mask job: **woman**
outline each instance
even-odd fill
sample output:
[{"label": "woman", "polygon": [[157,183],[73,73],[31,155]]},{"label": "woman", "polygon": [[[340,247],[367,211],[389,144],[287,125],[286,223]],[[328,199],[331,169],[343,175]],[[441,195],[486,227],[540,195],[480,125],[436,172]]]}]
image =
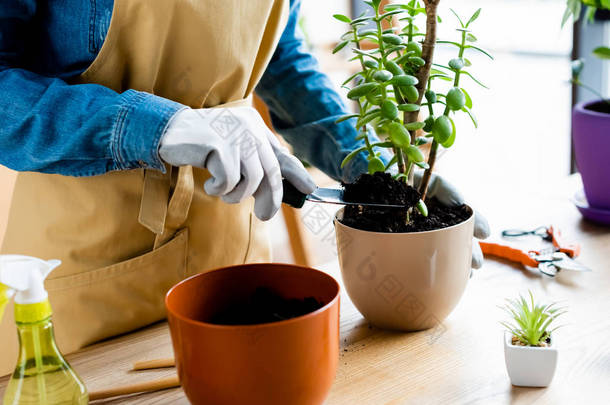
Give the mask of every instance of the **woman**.
[{"label": "woman", "polygon": [[[32,0],[15,0],[0,5],[0,88],[1,100],[0,163],[21,172],[16,185],[3,252],[62,259],[63,264],[46,283],[54,310],[57,339],[64,353],[164,318],[163,297],[168,288],[186,276],[225,265],[270,260],[268,241],[261,221],[273,217],[280,205],[282,176],[307,194],[316,187],[297,159],[280,146],[249,102],[254,90],[269,106],[275,127],[293,147],[296,153],[334,178],[350,181],[367,167],[362,155],[341,171],[340,164],[344,156],[359,145],[351,121],[335,126],[334,122],[346,109],[326,76],[319,72],[314,58],[305,51],[297,29],[299,0],[226,0],[221,3],[211,0],[106,0],[47,2]],[[9,318],[0,327],[0,352],[0,371],[8,371],[17,346]],[[452,189],[439,181],[440,194],[448,201],[456,198]]]}]

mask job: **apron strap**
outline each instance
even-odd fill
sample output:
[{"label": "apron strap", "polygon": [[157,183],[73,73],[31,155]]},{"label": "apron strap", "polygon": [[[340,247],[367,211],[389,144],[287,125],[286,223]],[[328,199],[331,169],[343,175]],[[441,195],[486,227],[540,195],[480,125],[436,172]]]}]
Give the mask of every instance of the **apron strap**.
[{"label": "apron strap", "polygon": [[164,231],[168,205],[167,202],[169,198],[172,167],[166,164],[166,173],[156,170],[144,170],[144,180],[139,217],[139,222],[155,234],[159,234]]},{"label": "apron strap", "polygon": [[185,222],[189,212],[194,193],[194,184],[193,169],[190,165],[178,168],[176,185],[170,199],[169,199],[172,171],[177,170],[168,165],[166,173],[162,173],[157,170],[145,170],[141,204],[139,216],[139,222],[156,235],[154,250],[166,243]]},{"label": "apron strap", "polygon": [[[140,223],[156,235],[154,249],[158,248],[170,240],[178,229],[186,222],[194,194],[194,178],[192,166],[183,166],[178,169],[176,185],[170,199],[172,171],[177,169],[167,165],[166,174],[156,170],[145,170],[141,204],[139,218]],[[248,97],[223,104],[216,107],[252,106],[252,95]]]},{"label": "apron strap", "polygon": [[162,232],[157,234],[155,241],[154,248],[155,249],[163,245],[173,237],[176,231],[180,229],[187,219],[194,193],[194,179],[192,166],[183,166],[178,169],[176,186],[169,202],[165,222],[165,228]]}]

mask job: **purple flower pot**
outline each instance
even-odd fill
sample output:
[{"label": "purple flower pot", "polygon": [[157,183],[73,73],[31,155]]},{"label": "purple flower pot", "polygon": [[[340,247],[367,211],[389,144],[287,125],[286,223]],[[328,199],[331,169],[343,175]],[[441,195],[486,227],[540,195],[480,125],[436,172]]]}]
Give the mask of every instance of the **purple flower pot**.
[{"label": "purple flower pot", "polygon": [[588,203],[591,207],[610,211],[610,113],[600,111],[610,110],[599,101],[580,103],[573,108],[573,140],[577,165],[582,177],[584,188]]}]

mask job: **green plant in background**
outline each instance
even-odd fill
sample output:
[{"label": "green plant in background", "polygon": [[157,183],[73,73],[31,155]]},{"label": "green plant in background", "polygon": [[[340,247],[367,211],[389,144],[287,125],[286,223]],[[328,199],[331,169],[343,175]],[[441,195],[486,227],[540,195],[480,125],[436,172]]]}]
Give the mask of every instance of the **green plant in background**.
[{"label": "green plant in background", "polygon": [[[419,189],[422,199],[418,205],[418,211],[427,216],[427,211],[424,202],[431,174],[433,170],[439,145],[447,149],[454,144],[456,137],[456,127],[452,117],[458,112],[469,115],[476,128],[477,122],[472,112],[473,102],[463,83],[463,79],[468,79],[481,86],[486,87],[473,76],[469,69],[472,64],[467,57],[468,52],[479,52],[493,59],[489,53],[475,45],[477,39],[468,28],[479,17],[481,10],[477,10],[468,20],[464,20],[452,10],[459,23],[458,39],[454,41],[437,40],[437,24],[442,21],[437,15],[437,8],[440,0],[411,0],[401,4],[394,3],[381,7],[381,0],[364,1],[373,11],[352,19],[344,15],[333,15],[336,19],[350,25],[350,30],[342,36],[333,54],[350,45],[354,56],[350,60],[359,62],[360,70],[345,81],[343,85],[354,82],[355,86],[349,90],[347,97],[358,103],[358,113],[343,116],[338,123],[355,117],[358,139],[365,140],[365,146],[351,152],[341,164],[344,165],[361,152],[368,153],[369,173],[387,170],[396,163],[399,170],[395,177],[413,186],[413,167],[417,166],[425,170]],[[433,62],[436,44],[443,44],[454,48],[457,54],[446,65]],[[392,160],[385,165],[379,157],[378,148],[390,148],[394,153]],[[373,124],[385,141],[373,143],[369,140],[369,124]],[[427,161],[418,147],[431,141],[430,153]],[[418,25],[418,16],[425,16],[426,28],[423,32]],[[391,27],[393,18],[398,18],[403,23],[401,28]],[[449,89],[445,91],[436,84],[443,81],[450,82]],[[364,43],[369,44],[371,49],[365,49]],[[391,28],[383,28],[386,21]]]},{"label": "green plant in background", "polygon": [[558,317],[566,312],[564,308],[558,308],[556,303],[543,305],[535,302],[533,295],[529,290],[529,300],[520,295],[518,299],[507,299],[507,304],[502,307],[511,317],[511,322],[500,322],[518,341],[527,346],[541,346],[556,328],[550,329],[553,323]]},{"label": "green plant in background", "polygon": [[[562,27],[571,18],[575,21],[579,21],[582,11],[582,7],[583,5],[587,6],[586,16],[588,21],[593,21],[595,14],[597,10],[610,10],[610,0],[567,0],[567,4],[562,23]],[[588,90],[606,102],[610,104],[610,100],[606,100],[600,92],[584,83],[580,79],[580,75],[584,67],[584,62],[581,58],[572,62],[572,83]],[[610,48],[605,46],[599,46],[593,50],[593,54],[600,59],[610,59]]]}]

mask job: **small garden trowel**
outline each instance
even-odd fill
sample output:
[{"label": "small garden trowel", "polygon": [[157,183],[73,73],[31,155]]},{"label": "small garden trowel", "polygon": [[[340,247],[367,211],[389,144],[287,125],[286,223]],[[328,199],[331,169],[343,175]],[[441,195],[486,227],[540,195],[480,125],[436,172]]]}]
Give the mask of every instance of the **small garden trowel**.
[{"label": "small garden trowel", "polygon": [[291,183],[284,179],[283,182],[283,203],[284,203],[295,208],[302,208],[305,202],[306,201],[344,205],[352,205],[367,206],[387,208],[404,208],[404,205],[398,205],[374,203],[348,202],[343,200],[343,189],[327,188],[318,188],[312,193],[307,195],[296,189]]}]

